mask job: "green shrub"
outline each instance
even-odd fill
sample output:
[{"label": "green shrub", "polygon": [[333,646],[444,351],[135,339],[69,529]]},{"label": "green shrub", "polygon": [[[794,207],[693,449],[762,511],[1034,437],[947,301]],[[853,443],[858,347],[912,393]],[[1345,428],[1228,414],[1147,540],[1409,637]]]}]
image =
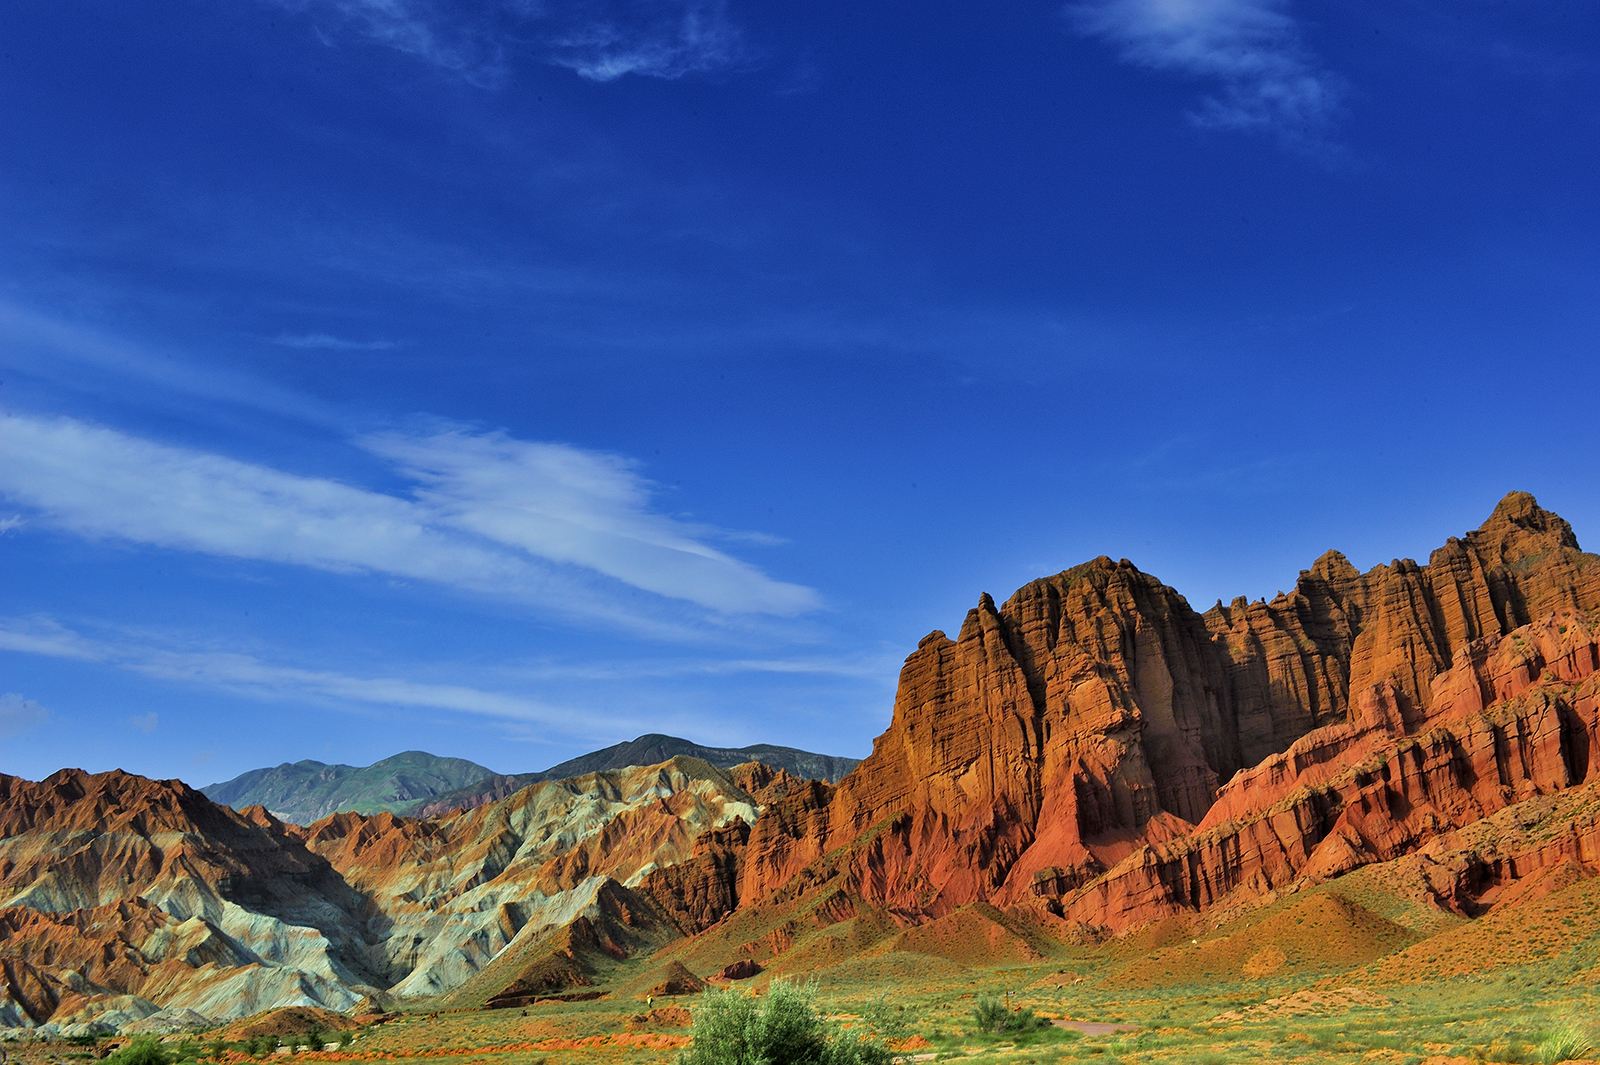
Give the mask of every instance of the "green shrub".
[{"label": "green shrub", "polygon": [[107,1065],[172,1065],[174,1058],[155,1036],[139,1036],[104,1059]]},{"label": "green shrub", "polygon": [[1039,1016],[1030,1008],[1009,1009],[995,996],[979,995],[974,1011],[974,1022],[979,1033],[994,1035],[1013,1035],[1041,1030],[1051,1026],[1051,1021]]},{"label": "green shrub", "polygon": [[997,997],[985,995],[979,995],[974,1010],[974,1020],[977,1031],[981,1033],[999,1034],[1004,1031],[1009,1020],[1010,1012]]},{"label": "green shrub", "polygon": [[883,1043],[841,1029],[825,1020],[815,1007],[815,986],[774,982],[765,995],[757,998],[735,990],[707,991],[693,1011],[692,1044],[680,1060],[683,1065],[887,1065],[893,1057]]},{"label": "green shrub", "polygon": [[1587,1057],[1595,1047],[1586,1033],[1575,1025],[1567,1024],[1555,1029],[1538,1044],[1538,1057],[1540,1062],[1549,1065]]},{"label": "green shrub", "polygon": [[899,1041],[910,1037],[913,1033],[912,1018],[905,1006],[890,1003],[887,996],[881,996],[865,1007],[862,1011],[862,1019],[869,1032],[879,1039],[891,1041]]}]

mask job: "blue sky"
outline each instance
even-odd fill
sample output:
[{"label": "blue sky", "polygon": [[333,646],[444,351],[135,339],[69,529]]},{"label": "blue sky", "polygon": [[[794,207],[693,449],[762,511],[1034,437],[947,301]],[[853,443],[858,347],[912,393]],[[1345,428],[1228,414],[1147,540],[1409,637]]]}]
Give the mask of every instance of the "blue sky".
[{"label": "blue sky", "polygon": [[930,628],[954,629],[972,602],[1102,553],[1131,558],[1205,607],[1219,597],[1273,595],[1329,546],[1364,566],[1426,551],[1478,522],[1507,489],[1527,488],[1595,539],[1600,315],[1600,13],[1589,3],[1086,0],[1082,3],[753,5],[709,0],[299,0],[109,5],[64,0],[9,8],[0,68],[0,770],[37,777],[65,764],[206,781],[301,756],[358,763],[417,747],[522,771],[649,730],[726,743],[777,742],[860,756],[888,720],[899,661]]}]

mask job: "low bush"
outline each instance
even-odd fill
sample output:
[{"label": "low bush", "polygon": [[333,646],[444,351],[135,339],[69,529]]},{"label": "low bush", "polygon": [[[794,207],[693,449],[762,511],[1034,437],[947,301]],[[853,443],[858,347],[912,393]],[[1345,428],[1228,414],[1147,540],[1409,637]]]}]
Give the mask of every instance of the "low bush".
[{"label": "low bush", "polygon": [[994,1035],[1013,1035],[1042,1030],[1051,1026],[1051,1022],[1046,1018],[1040,1017],[1030,1008],[1010,1009],[994,996],[979,995],[974,1011],[974,1019],[978,1033]]},{"label": "low bush", "polygon": [[139,1036],[103,1059],[106,1065],[172,1065],[174,1057],[155,1036]]},{"label": "low bush", "polygon": [[821,1015],[815,1006],[815,986],[780,982],[774,982],[765,995],[755,997],[736,990],[707,991],[693,1011],[691,1046],[680,1059],[682,1065],[871,1065],[889,1065],[893,1055],[881,1041],[839,1028]]},{"label": "low bush", "polygon": [[881,1040],[897,1041],[909,1038],[913,1033],[912,1017],[905,1006],[891,1003],[886,996],[882,996],[866,1006],[862,1011],[862,1019],[868,1031]]}]

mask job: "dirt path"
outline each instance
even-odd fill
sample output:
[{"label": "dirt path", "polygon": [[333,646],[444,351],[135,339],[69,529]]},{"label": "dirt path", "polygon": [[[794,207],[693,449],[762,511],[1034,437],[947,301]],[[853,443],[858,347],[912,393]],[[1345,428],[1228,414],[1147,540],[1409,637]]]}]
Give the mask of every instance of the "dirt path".
[{"label": "dirt path", "polygon": [[1058,1027],[1075,1031],[1085,1035],[1095,1036],[1113,1035],[1138,1029],[1136,1025],[1116,1022],[1098,1022],[1055,1019],[1053,1023]]}]

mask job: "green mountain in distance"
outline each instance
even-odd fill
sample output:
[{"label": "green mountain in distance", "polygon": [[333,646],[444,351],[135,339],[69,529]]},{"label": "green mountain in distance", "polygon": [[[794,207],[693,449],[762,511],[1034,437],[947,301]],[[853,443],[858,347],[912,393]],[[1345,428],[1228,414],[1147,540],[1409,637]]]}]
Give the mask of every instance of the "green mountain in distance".
[{"label": "green mountain in distance", "polygon": [[431,816],[493,802],[539,781],[569,778],[636,765],[653,765],[678,756],[696,757],[722,770],[754,760],[803,778],[837,781],[857,766],[859,759],[821,754],[775,745],[759,744],[736,748],[708,747],[685,739],[661,734],[648,734],[567,760],[540,772],[492,776],[412,807],[412,812]]},{"label": "green mountain in distance", "polygon": [[211,800],[238,808],[260,804],[282,820],[306,825],[336,811],[354,811],[363,813],[400,812],[413,809],[432,798],[495,775],[492,770],[466,759],[442,757],[419,751],[407,751],[363,767],[306,760],[250,771],[225,782],[212,784],[201,789]]},{"label": "green mountain in distance", "polygon": [[282,820],[305,825],[338,811],[431,816],[500,799],[533,783],[637,765],[653,765],[677,756],[696,757],[723,769],[754,760],[801,777],[836,781],[853,769],[859,760],[764,744],[735,748],[708,747],[685,739],[659,734],[649,734],[573,758],[539,772],[500,774],[466,759],[440,757],[420,751],[405,752],[364,767],[305,760],[252,771],[200,789],[212,800],[237,808],[260,804]]}]

